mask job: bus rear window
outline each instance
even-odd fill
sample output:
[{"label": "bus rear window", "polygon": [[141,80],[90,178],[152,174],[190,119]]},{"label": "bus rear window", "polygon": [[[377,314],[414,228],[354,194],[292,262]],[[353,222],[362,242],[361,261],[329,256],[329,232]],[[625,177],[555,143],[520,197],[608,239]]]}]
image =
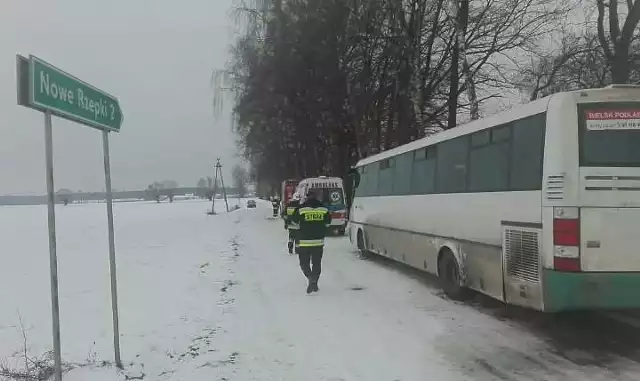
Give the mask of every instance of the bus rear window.
[{"label": "bus rear window", "polygon": [[624,103],[616,102],[614,103],[598,103],[578,105],[578,117],[580,128],[580,165],[595,167],[640,167],[640,102],[630,102]]}]

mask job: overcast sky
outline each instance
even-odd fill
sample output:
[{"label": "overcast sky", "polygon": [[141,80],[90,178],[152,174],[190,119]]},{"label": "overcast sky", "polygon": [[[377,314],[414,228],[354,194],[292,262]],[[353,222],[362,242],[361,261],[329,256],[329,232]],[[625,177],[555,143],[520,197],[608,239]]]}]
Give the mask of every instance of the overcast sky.
[{"label": "overcast sky", "polygon": [[[41,193],[45,191],[44,130],[42,113],[16,105],[15,54],[34,55],[118,97],[124,114],[124,122],[120,134],[111,134],[111,151],[113,186],[117,189],[142,189],[155,180],[172,179],[185,186],[195,186],[199,178],[213,173],[212,165],[218,156],[225,166],[225,180],[229,181],[230,166],[238,161],[228,111],[220,119],[213,119],[211,74],[214,69],[223,67],[229,58],[229,46],[232,42],[233,22],[230,16],[231,0],[0,0],[0,168],[0,194],[17,193]],[[103,190],[104,180],[101,132],[54,117],[53,122],[55,173],[55,187],[89,191]]]}]

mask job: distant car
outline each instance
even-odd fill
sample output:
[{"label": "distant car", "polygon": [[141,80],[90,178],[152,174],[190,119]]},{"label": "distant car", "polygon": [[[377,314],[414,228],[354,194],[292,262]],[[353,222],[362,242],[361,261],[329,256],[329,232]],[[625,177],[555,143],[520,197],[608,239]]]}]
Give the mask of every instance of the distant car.
[{"label": "distant car", "polygon": [[254,200],[248,200],[247,203],[247,208],[256,208],[256,201]]}]

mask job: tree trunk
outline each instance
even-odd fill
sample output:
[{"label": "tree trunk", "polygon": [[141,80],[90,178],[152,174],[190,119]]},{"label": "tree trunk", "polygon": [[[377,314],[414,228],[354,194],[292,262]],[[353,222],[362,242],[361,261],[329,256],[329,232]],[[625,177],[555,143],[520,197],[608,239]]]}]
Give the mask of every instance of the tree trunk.
[{"label": "tree trunk", "polygon": [[465,80],[468,100],[470,104],[470,116],[473,121],[479,119],[479,103],[476,90],[475,83],[469,62],[466,53],[466,33],[468,25],[469,13],[469,0],[461,0],[458,4],[458,0],[453,0],[455,8],[457,33],[457,46],[459,50],[459,57],[462,62],[462,69]]},{"label": "tree trunk", "polygon": [[[597,20],[597,27],[598,39],[608,63],[611,73],[613,84],[624,84],[629,82],[630,67],[629,62],[629,51],[635,32],[640,21],[640,4],[635,0],[627,0],[628,13],[622,27],[620,27],[620,23],[618,9],[618,0],[611,0],[607,3],[603,0],[596,0],[598,13]],[[608,8],[608,20],[609,36],[606,35],[605,28],[605,15]]]},{"label": "tree trunk", "polygon": [[448,100],[448,119],[447,130],[456,127],[457,123],[457,113],[458,99],[459,79],[459,43],[457,35],[454,39],[454,45],[452,49],[452,53],[450,73],[450,90]]},{"label": "tree trunk", "polygon": [[480,118],[479,111],[479,103],[475,86],[475,83],[471,71],[469,63],[465,55],[463,59],[463,74],[465,77],[465,82],[467,91],[467,95],[470,105],[470,117],[472,120],[476,120]]},{"label": "tree trunk", "polygon": [[612,80],[613,84],[625,84],[629,82],[629,77],[630,69],[628,59],[629,46],[619,46],[623,44],[618,44],[616,47],[611,64],[611,72]]}]

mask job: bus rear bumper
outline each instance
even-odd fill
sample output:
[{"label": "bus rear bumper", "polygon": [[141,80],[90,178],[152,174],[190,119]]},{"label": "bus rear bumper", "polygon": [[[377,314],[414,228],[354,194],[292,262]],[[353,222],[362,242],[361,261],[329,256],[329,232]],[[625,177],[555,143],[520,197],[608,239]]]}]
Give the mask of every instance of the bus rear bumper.
[{"label": "bus rear bumper", "polygon": [[548,312],[554,312],[574,310],[606,310],[640,308],[640,272],[561,272],[549,269],[543,269],[544,291],[544,310]]}]

